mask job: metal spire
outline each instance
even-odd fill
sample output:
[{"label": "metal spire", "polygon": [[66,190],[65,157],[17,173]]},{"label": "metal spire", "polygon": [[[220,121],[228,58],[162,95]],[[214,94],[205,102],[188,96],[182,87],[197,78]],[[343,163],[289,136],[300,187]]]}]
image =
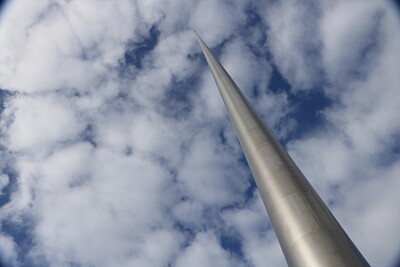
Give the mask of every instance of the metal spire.
[{"label": "metal spire", "polygon": [[240,143],[255,180],[270,219],[274,228],[288,265],[297,267],[316,266],[356,267],[369,265],[300,170],[266,124],[262,120],[250,103],[223,67],[213,55],[195,30],[197,37],[235,129]]}]

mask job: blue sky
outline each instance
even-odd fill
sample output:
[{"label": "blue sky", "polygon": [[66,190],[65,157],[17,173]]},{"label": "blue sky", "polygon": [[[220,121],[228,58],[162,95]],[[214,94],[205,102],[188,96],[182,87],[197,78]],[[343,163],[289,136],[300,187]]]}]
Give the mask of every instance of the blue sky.
[{"label": "blue sky", "polygon": [[191,28],[196,28],[206,42],[278,137],[372,266],[395,266],[400,253],[400,217],[397,205],[400,201],[399,105],[400,61],[399,9],[390,1],[272,1],[201,0],[101,1],[11,0],[8,5],[0,4],[0,170],[0,262],[6,266],[178,266],[287,266],[210,72]]}]

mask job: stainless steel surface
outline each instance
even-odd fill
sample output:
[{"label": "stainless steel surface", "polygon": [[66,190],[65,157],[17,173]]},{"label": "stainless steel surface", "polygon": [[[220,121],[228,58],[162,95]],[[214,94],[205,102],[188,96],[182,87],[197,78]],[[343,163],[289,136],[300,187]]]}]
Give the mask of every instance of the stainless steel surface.
[{"label": "stainless steel surface", "polygon": [[370,266],[336,220],[327,207],[274,135],[253,108],[247,99],[196,32],[197,37],[230,117],[258,188],[286,259],[289,266],[341,266]]}]

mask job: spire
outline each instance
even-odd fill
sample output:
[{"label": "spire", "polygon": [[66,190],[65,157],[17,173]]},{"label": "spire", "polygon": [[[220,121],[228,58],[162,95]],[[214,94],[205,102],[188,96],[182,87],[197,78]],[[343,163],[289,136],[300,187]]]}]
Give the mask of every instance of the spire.
[{"label": "spire", "polygon": [[266,124],[262,120],[250,103],[195,30],[196,35],[228,112],[229,116],[237,134],[240,143],[275,231],[288,265],[297,267],[314,266],[335,266],[345,267],[370,266],[339,224],[308,181]]}]

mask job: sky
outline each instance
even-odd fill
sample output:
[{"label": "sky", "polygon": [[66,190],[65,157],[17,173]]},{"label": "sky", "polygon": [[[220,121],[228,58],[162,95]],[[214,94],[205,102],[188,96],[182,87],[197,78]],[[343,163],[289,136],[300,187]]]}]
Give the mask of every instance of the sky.
[{"label": "sky", "polygon": [[400,52],[400,8],[390,1],[356,0],[321,1],[299,0],[272,1],[234,0],[117,0],[12,0],[0,6],[0,266],[166,266],[170,267],[193,266],[287,266],[229,119],[192,29],[196,29],[277,136],[367,260],[374,266],[396,267],[400,257],[400,141]]}]

